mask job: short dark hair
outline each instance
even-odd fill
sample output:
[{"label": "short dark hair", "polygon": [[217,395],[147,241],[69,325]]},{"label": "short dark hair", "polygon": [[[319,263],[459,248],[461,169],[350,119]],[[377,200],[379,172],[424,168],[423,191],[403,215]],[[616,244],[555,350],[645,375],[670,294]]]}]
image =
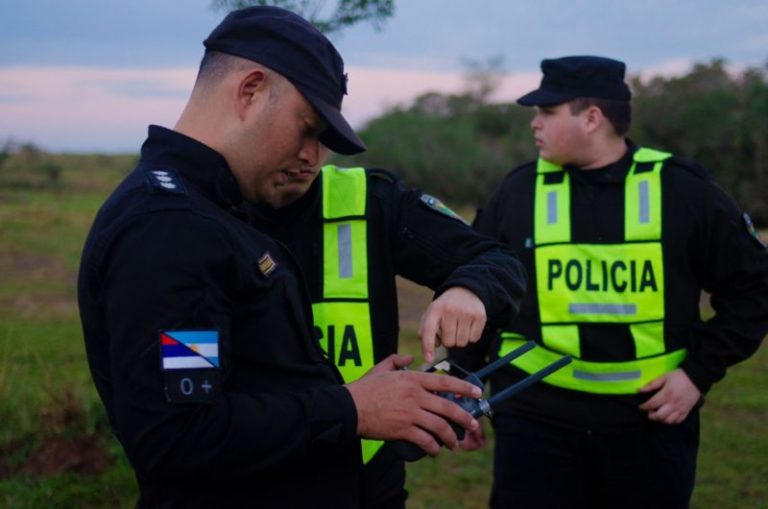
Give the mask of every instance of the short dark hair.
[{"label": "short dark hair", "polygon": [[207,83],[215,83],[220,81],[225,78],[228,74],[234,71],[244,70],[254,64],[246,59],[216,51],[206,51],[204,56],[201,61],[198,72],[197,81]]},{"label": "short dark hair", "polygon": [[631,122],[631,103],[627,101],[614,100],[597,98],[577,98],[568,102],[572,114],[576,115],[581,112],[592,106],[598,107],[611,124],[617,135],[623,136],[628,132]]},{"label": "short dark hair", "polygon": [[256,66],[263,68],[270,76],[272,84],[269,90],[270,94],[269,96],[270,100],[274,100],[281,96],[286,89],[288,82],[285,78],[278,73],[260,64],[241,57],[216,51],[208,50],[205,54],[200,64],[197,80],[203,86],[220,82],[228,75],[233,72],[248,70]]}]

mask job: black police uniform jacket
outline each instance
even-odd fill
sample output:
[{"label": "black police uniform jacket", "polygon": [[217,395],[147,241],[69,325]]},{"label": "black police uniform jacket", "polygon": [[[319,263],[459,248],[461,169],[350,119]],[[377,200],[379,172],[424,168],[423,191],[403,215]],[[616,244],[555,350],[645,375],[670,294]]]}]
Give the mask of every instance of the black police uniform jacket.
[{"label": "black police uniform jacket", "polygon": [[[665,339],[668,351],[687,347],[689,355],[680,366],[701,392],[706,393],[712,384],[724,377],[727,367],[749,357],[757,348],[768,330],[768,252],[751,233],[734,201],[713,182],[704,168],[690,160],[674,157],[666,161],[662,173],[662,248],[664,260],[666,322]],[[495,412],[507,412],[579,430],[621,431],[648,424],[648,416],[637,406],[650,395],[624,396],[600,395],[568,390],[540,383],[520,393]],[[571,211],[572,241],[580,243],[621,243],[624,238],[624,183],[636,146],[629,142],[629,149],[622,159],[604,168],[585,171],[565,166],[571,177]],[[505,242],[517,251],[530,274],[535,274],[533,251],[529,246],[534,230],[533,205],[536,162],[521,165],[509,173],[479,214],[474,226],[481,232]],[[591,348],[609,362],[633,351],[631,333],[616,335],[616,327],[611,329],[611,340],[607,343],[600,325],[582,329],[582,350]],[[514,326],[527,337],[540,339],[540,324],[536,291],[530,291],[524,299]],[[488,335],[471,349],[453,351],[452,356],[469,365],[481,364],[485,354],[498,352],[498,338]],[[511,366],[499,372],[492,380],[492,390],[496,392],[520,378],[520,372]],[[705,322],[700,316],[699,305],[701,290],[711,293],[711,304],[717,316]],[[612,345],[613,350],[605,351],[606,344]]]},{"label": "black police uniform jacket", "polygon": [[[141,493],[138,507],[359,507],[362,468],[355,406],[336,369],[326,360],[312,334],[310,303],[294,259],[282,246],[244,221],[241,195],[223,157],[206,146],[170,130],[151,125],[138,167],[124,180],[100,210],[85,245],[79,277],[79,302],[90,369],[114,430],[136,472]],[[219,366],[213,369],[166,369],[166,347],[161,342],[162,331],[201,332],[217,338]]]},{"label": "black police uniform jacket", "polygon": [[[508,324],[515,314],[526,285],[526,275],[522,265],[509,249],[488,237],[479,235],[459,219],[451,217],[428,204],[435,202],[418,190],[406,188],[392,173],[379,169],[366,169],[369,286],[368,290],[373,336],[374,359],[377,363],[398,350],[399,325],[396,274],[435,291],[435,297],[454,285],[467,288],[477,295],[484,304],[488,318],[487,328],[491,330]],[[321,177],[318,177],[304,196],[292,204],[276,210],[266,205],[258,205],[255,219],[257,227],[285,243],[296,257],[306,276],[313,302],[322,301],[322,236]],[[367,479],[377,479],[384,484],[402,468],[392,451],[385,446],[368,465]]]}]

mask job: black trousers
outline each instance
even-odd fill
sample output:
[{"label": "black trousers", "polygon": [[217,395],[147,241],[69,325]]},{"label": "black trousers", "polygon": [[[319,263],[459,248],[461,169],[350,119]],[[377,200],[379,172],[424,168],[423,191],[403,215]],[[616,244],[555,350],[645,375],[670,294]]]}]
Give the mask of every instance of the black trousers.
[{"label": "black trousers", "polygon": [[693,410],[686,420],[677,426],[650,422],[634,431],[618,433],[598,433],[587,431],[574,431],[549,424],[508,415],[497,415],[493,420],[495,435],[494,476],[490,507],[494,509],[633,509],[683,509],[688,507],[694,484],[699,435],[699,410]]},{"label": "black trousers", "polygon": [[365,465],[363,479],[363,509],[404,509],[408,493],[405,489],[405,464],[394,452],[389,443],[385,444],[373,458]]}]

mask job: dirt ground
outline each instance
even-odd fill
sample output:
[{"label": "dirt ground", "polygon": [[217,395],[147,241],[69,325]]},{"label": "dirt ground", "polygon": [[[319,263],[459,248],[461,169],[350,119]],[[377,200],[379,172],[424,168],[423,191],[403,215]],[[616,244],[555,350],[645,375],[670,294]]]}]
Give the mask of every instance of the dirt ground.
[{"label": "dirt ground", "polygon": [[36,477],[43,477],[70,472],[79,474],[98,475],[114,462],[105,445],[107,438],[103,432],[87,430],[86,417],[81,405],[68,393],[63,399],[54,406],[42,410],[40,414],[40,429],[46,430],[44,436],[28,436],[16,439],[0,446],[0,480],[20,474]]}]

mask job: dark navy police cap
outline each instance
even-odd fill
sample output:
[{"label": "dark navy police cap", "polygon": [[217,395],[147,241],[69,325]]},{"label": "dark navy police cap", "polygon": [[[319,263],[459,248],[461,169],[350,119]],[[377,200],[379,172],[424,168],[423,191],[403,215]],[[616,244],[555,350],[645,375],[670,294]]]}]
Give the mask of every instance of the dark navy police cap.
[{"label": "dark navy police cap", "polygon": [[279,73],[289,80],[314,107],[320,116],[326,120],[328,127],[320,137],[320,141],[330,149],[341,154],[354,154],[367,150],[365,145],[341,114],[342,99],[347,92],[343,60],[333,45],[323,34],[307,21],[295,14],[282,8],[267,6],[255,6],[231,12],[211,33],[203,43],[207,51],[216,51],[241,57],[261,64]]},{"label": "dark navy police cap", "polygon": [[517,99],[518,104],[526,106],[550,106],[563,103],[578,98],[596,98],[623,101],[629,101],[631,97],[630,91],[624,80],[626,65],[622,62],[605,57],[591,56],[571,56],[555,59],[546,59],[542,61],[541,66],[543,77],[539,88]]}]

